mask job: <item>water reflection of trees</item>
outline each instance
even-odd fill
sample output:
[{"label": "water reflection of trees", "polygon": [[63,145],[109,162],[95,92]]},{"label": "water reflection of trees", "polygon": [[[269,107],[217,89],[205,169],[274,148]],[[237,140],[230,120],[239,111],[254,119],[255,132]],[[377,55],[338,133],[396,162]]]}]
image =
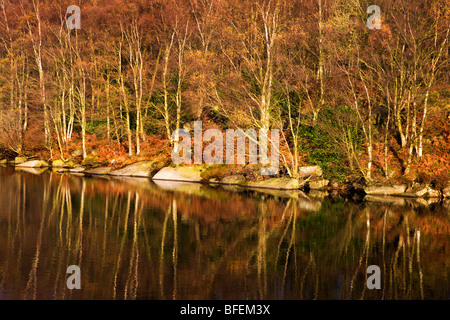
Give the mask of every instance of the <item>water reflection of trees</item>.
[{"label": "water reflection of trees", "polygon": [[[412,206],[398,207],[387,204],[352,204],[340,199],[323,201],[318,207],[317,201],[301,197],[278,198],[257,193],[228,193],[219,188],[195,187],[193,191],[163,191],[146,179],[89,179],[46,172],[41,176],[18,174],[4,175],[0,184],[0,244],[0,291],[9,298],[44,299],[98,298],[104,299],[377,299],[442,298],[448,296],[449,254],[448,215],[438,208],[432,212]],[[70,291],[65,286],[67,265],[79,265],[82,272],[82,289]],[[366,289],[367,265],[378,264],[382,272],[382,290]]]}]

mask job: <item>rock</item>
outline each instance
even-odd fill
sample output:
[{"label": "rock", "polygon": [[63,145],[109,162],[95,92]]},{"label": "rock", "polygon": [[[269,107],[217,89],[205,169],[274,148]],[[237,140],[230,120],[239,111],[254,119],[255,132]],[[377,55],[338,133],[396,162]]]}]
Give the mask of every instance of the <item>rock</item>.
[{"label": "rock", "polygon": [[157,161],[151,160],[147,161],[142,161],[134,163],[135,164],[128,165],[120,169],[112,171],[109,174],[113,176],[122,176],[145,177],[151,177],[157,169]]},{"label": "rock", "polygon": [[69,172],[73,173],[77,173],[82,172],[86,169],[85,168],[81,166],[76,166],[76,167],[69,169]]},{"label": "rock", "polygon": [[299,174],[305,176],[309,176],[313,175],[316,176],[321,177],[323,174],[322,170],[320,166],[304,166],[299,168]]},{"label": "rock", "polygon": [[442,190],[443,197],[448,198],[450,198],[450,183],[447,187]]},{"label": "rock", "polygon": [[448,209],[450,213],[450,199],[445,199],[442,204],[442,205]]},{"label": "rock", "polygon": [[322,199],[328,196],[329,195],[327,191],[312,190],[308,193],[308,197],[309,196],[313,198],[318,198]]},{"label": "rock", "polygon": [[329,184],[329,180],[325,179],[319,179],[321,180],[317,180],[309,181],[309,188],[314,190],[318,190],[323,189]]},{"label": "rock", "polygon": [[15,157],[14,164],[17,164],[15,165],[20,164],[25,162],[28,160],[24,157]]},{"label": "rock", "polygon": [[52,163],[52,167],[57,168],[73,168],[77,165],[72,161],[70,160],[68,161],[64,161],[60,159],[56,160],[55,159]]},{"label": "rock", "polygon": [[373,185],[371,186],[366,186],[364,189],[365,193],[371,195],[394,195],[403,194],[406,190],[406,185],[383,186],[377,186]]},{"label": "rock", "polygon": [[409,187],[407,188],[404,194],[404,196],[416,198],[414,197],[421,197],[424,195],[428,192],[427,187],[426,185],[415,185],[411,187]]},{"label": "rock", "polygon": [[227,191],[234,192],[242,192],[246,190],[246,188],[238,185],[222,185],[222,188]]},{"label": "rock", "polygon": [[49,166],[45,161],[41,160],[32,160],[30,161],[24,162],[17,165],[17,167],[21,167],[34,168],[48,167]]},{"label": "rock", "polygon": [[221,183],[225,184],[242,185],[246,185],[247,183],[246,178],[242,175],[230,175],[232,176],[227,176],[222,179]]},{"label": "rock", "polygon": [[404,195],[406,196],[417,197],[441,197],[441,193],[439,191],[432,188],[428,185],[420,185],[412,188],[408,188],[405,193]]},{"label": "rock", "polygon": [[428,187],[423,187],[425,188],[422,188],[414,193],[416,196],[421,197],[425,195],[427,192],[428,194]]},{"label": "rock", "polygon": [[394,205],[399,206],[404,206],[406,205],[405,198],[401,197],[382,196],[376,195],[366,195],[364,198],[365,201],[376,202],[385,203]]},{"label": "rock", "polygon": [[184,166],[179,166],[177,167],[167,167],[163,168],[154,175],[153,180],[168,180],[179,181],[198,182],[202,181],[201,173],[204,167],[200,166],[194,166],[190,167]]},{"label": "rock", "polygon": [[105,164],[107,163],[102,163],[98,161],[96,161],[88,156],[86,159],[82,160],[81,165],[88,168],[94,168],[107,165]]},{"label": "rock", "polygon": [[289,190],[298,189],[299,187],[299,183],[297,179],[287,178],[270,178],[272,179],[264,180],[262,181],[249,183],[248,186],[252,187],[261,188],[280,189],[285,190]]},{"label": "rock", "polygon": [[64,161],[60,159],[58,160],[54,160],[52,163],[52,167],[60,167],[60,168],[64,167]]},{"label": "rock", "polygon": [[110,167],[99,167],[94,169],[86,170],[85,169],[84,174],[91,175],[102,175],[109,174],[112,170],[112,168]]},{"label": "rock", "polygon": [[[252,188],[252,190],[257,192],[257,193],[271,196],[277,199],[277,198],[281,198],[298,199],[299,194],[300,190],[296,189],[287,190],[270,188]],[[241,186],[236,186],[239,188],[244,188]]]},{"label": "rock", "polygon": [[161,188],[161,189],[174,191],[183,192],[190,194],[194,194],[201,195],[202,193],[202,185],[197,183],[185,182],[177,182],[161,180],[155,180],[154,182],[157,186]]},{"label": "rock", "polygon": [[428,191],[426,195],[428,197],[438,198],[442,195],[441,194],[438,190],[432,189],[431,187],[427,187]]}]

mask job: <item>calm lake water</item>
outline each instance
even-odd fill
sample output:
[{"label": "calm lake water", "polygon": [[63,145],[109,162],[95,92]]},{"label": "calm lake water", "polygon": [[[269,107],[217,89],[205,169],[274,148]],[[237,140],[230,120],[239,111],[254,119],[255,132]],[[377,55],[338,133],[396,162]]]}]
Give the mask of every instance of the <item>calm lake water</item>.
[{"label": "calm lake water", "polygon": [[[450,217],[448,204],[390,198],[359,202],[318,193],[306,195],[301,192],[258,192],[230,187],[168,182],[153,182],[149,179],[131,178],[82,177],[48,172],[27,172],[5,167],[0,169],[0,299],[450,299]],[[369,290],[366,286],[368,265],[378,265],[381,270],[381,290]],[[81,290],[68,290],[66,268],[75,264],[81,269]]]}]

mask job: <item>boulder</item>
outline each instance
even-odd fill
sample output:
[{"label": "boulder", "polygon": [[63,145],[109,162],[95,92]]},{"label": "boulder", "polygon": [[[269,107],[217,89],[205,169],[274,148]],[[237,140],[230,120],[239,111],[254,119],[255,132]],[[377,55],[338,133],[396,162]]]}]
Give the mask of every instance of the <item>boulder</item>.
[{"label": "boulder", "polygon": [[227,176],[222,179],[221,183],[226,184],[240,185],[244,185],[247,183],[246,178],[242,175],[230,175],[232,176]]},{"label": "boulder", "polygon": [[442,190],[443,196],[443,197],[447,198],[450,198],[450,183],[447,187]]},{"label": "boulder", "polygon": [[222,188],[227,191],[234,192],[242,192],[246,190],[246,188],[242,186],[238,185],[222,185]]},{"label": "boulder", "polygon": [[32,161],[28,161],[18,164],[17,167],[35,168],[47,167],[49,166],[45,161],[41,160],[30,160]]},{"label": "boulder", "polygon": [[308,194],[309,197],[314,198],[318,198],[322,199],[328,196],[330,194],[326,191],[316,190],[311,190]]},{"label": "boulder", "polygon": [[184,166],[180,166],[176,167],[167,167],[163,168],[154,175],[152,179],[155,180],[168,180],[179,181],[198,182],[202,181],[201,173],[204,167],[200,166],[194,166],[190,167]]},{"label": "boulder", "polygon": [[56,160],[55,159],[52,163],[52,167],[59,168],[65,167],[64,166],[64,161],[60,159]]},{"label": "boulder", "polygon": [[297,179],[288,178],[282,177],[284,178],[273,178],[266,180],[255,182],[249,183],[248,186],[258,188],[267,188],[272,189],[289,190],[298,189],[299,187],[299,183]]},{"label": "boulder", "polygon": [[439,197],[442,195],[439,191],[432,188],[428,185],[420,185],[412,188],[408,188],[405,193],[405,196],[418,197]]},{"label": "boulder", "polygon": [[81,166],[76,166],[76,167],[69,169],[69,172],[73,173],[77,173],[82,172],[86,169],[85,168]]},{"label": "boulder", "polygon": [[152,160],[148,161],[142,161],[134,163],[135,164],[128,165],[120,169],[115,170],[110,172],[109,174],[113,176],[121,176],[144,177],[151,177],[155,171],[156,169],[156,161],[150,161]]},{"label": "boulder", "polygon": [[380,195],[365,195],[364,200],[371,202],[377,202],[381,203],[390,204],[398,206],[404,206],[407,204],[405,198],[401,197],[395,197]]},{"label": "boulder", "polygon": [[441,193],[437,190],[434,189],[430,187],[429,186],[427,191],[428,191],[426,195],[428,197],[438,198],[441,197]]},{"label": "boulder", "polygon": [[91,175],[102,175],[109,174],[112,170],[112,168],[110,167],[100,167],[96,168],[87,170],[84,171],[84,174]]},{"label": "boulder", "polygon": [[420,188],[420,190],[418,190],[414,193],[417,197],[421,197],[428,193],[428,187],[423,187],[425,188]]},{"label": "boulder", "polygon": [[407,186],[405,185],[382,186],[371,185],[373,186],[368,186],[364,187],[364,190],[366,194],[373,195],[396,195],[405,193]]},{"label": "boulder", "polygon": [[24,157],[15,157],[14,164],[17,164],[15,165],[20,164],[25,162],[28,160]]},{"label": "boulder", "polygon": [[315,180],[309,181],[309,188],[314,190],[318,190],[323,189],[329,184],[329,180],[325,179],[321,179],[319,180]]},{"label": "boulder", "polygon": [[303,166],[299,168],[299,174],[302,176],[316,176],[321,177],[323,174],[322,170],[320,166]]},{"label": "boulder", "polygon": [[[283,198],[294,199],[298,199],[300,190],[296,189],[288,190],[277,189],[271,188],[254,188],[253,186],[252,190],[262,195],[268,195],[275,198],[276,199]],[[242,186],[232,185],[239,188],[243,188]]]},{"label": "boulder", "polygon": [[52,167],[57,168],[73,168],[77,165],[72,161],[70,160],[68,161],[64,161],[60,159],[56,160],[55,159],[52,163]]},{"label": "boulder", "polygon": [[426,194],[428,190],[426,185],[414,185],[412,186],[407,188],[404,194],[404,196],[416,198],[417,197],[421,197]]},{"label": "boulder", "polygon": [[203,189],[201,184],[188,182],[177,182],[161,180],[155,180],[154,183],[159,187],[162,189],[166,190],[182,192],[190,194],[204,195]]},{"label": "boulder", "polygon": [[81,165],[88,168],[96,168],[101,166],[105,166],[107,164],[95,160],[88,156],[87,158],[81,161]]}]

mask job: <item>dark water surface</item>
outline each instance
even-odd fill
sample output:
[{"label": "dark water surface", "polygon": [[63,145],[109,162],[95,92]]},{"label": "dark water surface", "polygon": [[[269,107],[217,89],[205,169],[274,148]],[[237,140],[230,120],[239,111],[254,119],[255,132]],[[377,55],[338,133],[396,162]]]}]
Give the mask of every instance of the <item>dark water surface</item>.
[{"label": "dark water surface", "polygon": [[[105,178],[90,178],[47,172],[38,174],[0,167],[0,299],[450,299],[450,227],[448,203],[432,203],[395,198],[357,203],[338,197],[320,198],[320,193],[305,195],[300,192],[259,192],[183,183],[163,182],[155,183],[148,179],[132,178],[115,179]],[[368,265],[378,265],[381,270],[381,290],[369,290],[366,286]],[[81,270],[81,290],[68,290],[66,268],[77,264]]]}]

